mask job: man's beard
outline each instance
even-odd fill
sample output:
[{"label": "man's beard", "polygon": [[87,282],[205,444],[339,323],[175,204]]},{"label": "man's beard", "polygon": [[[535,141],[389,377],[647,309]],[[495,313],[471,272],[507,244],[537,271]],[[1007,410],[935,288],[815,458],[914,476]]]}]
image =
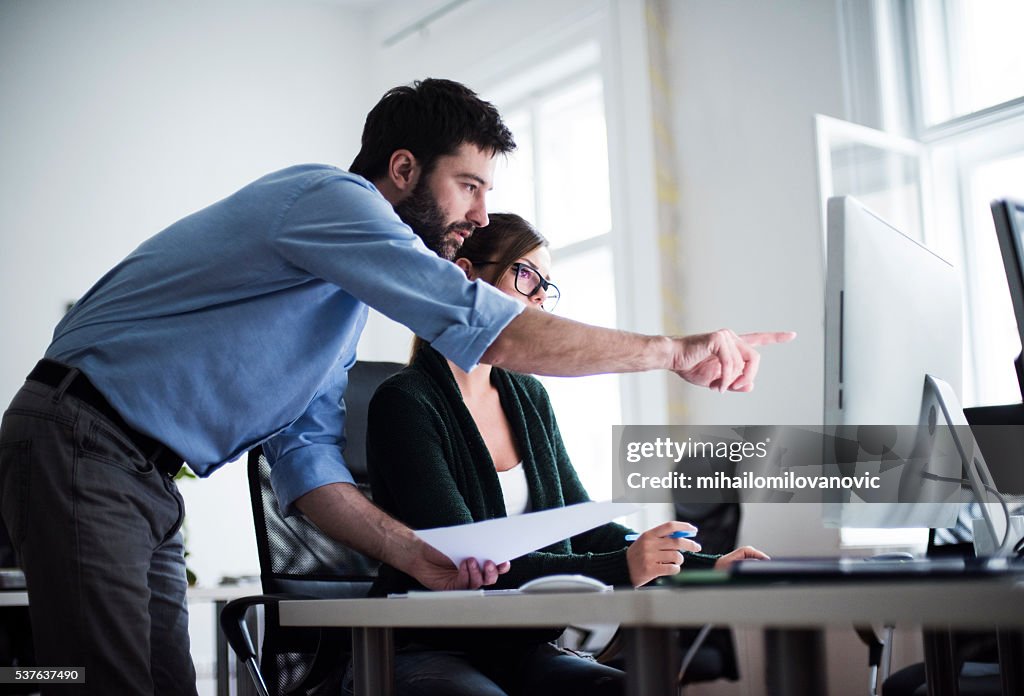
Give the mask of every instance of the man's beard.
[{"label": "man's beard", "polygon": [[396,213],[422,240],[427,247],[443,258],[452,261],[463,243],[463,237],[458,232],[472,234],[476,227],[468,222],[446,223],[447,216],[427,187],[427,177],[422,177],[411,194],[395,206]]}]

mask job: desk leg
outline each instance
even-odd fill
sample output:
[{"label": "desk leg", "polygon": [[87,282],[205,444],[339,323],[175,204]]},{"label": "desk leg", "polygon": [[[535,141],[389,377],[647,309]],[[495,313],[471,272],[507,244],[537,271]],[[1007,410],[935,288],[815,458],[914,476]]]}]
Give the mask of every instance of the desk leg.
[{"label": "desk leg", "polygon": [[924,630],[923,635],[926,679],[927,683],[928,696],[958,696],[959,692],[958,676],[953,651],[951,634],[947,629],[939,630]]},{"label": "desk leg", "polygon": [[229,652],[226,638],[220,624],[220,615],[226,604],[227,600],[214,600],[215,614],[215,631],[216,659],[215,663],[216,671],[216,686],[217,696],[230,696],[229,661]]},{"label": "desk leg", "polygon": [[[237,696],[259,696],[261,692],[254,681],[246,664],[236,655],[234,655],[236,692]],[[249,633],[256,646],[262,646],[262,637],[260,631],[260,618],[263,608],[259,606],[249,609],[246,618],[246,623]],[[258,652],[262,648],[257,648]]]},{"label": "desk leg", "polygon": [[394,648],[393,631],[389,628],[352,628],[352,654],[354,678],[354,696],[394,696]]},{"label": "desk leg", "polygon": [[676,667],[678,663],[676,646],[673,640],[674,630],[670,628],[636,627],[624,627],[624,644],[626,663],[627,696],[669,696],[677,693],[676,676]]},{"label": "desk leg", "polygon": [[1024,693],[1024,632],[1017,630],[1000,629],[997,633],[997,639],[1002,689],[1003,696],[1011,696]]},{"label": "desk leg", "polygon": [[808,696],[828,693],[826,680],[824,643],[822,631],[814,629],[766,629],[764,634],[765,652],[765,675],[768,696]]}]

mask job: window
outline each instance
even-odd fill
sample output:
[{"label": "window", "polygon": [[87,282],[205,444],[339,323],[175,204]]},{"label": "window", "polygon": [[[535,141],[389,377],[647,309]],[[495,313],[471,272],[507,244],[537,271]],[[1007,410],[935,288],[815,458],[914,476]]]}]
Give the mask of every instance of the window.
[{"label": "window", "polygon": [[1016,0],[916,0],[910,7],[911,16],[907,25],[911,26],[923,125],[932,126],[1024,97],[1024,55],[1020,33],[1024,20],[1024,4]]},{"label": "window", "polygon": [[1021,394],[1012,363],[1021,350],[1020,339],[997,240],[993,230],[993,221],[989,205],[993,199],[1013,194],[1012,185],[1017,184],[1016,197],[1020,198],[1024,192],[1024,151],[1014,155],[971,163],[961,162],[962,192],[964,207],[965,246],[967,250],[967,270],[971,307],[969,328],[975,340],[971,341],[974,357],[970,371],[965,374],[965,388],[969,382],[971,402],[975,404],[1005,404],[1021,401]]},{"label": "window", "polygon": [[947,242],[950,258],[962,269],[965,298],[965,359],[963,400],[966,406],[1011,403],[1021,399],[1012,363],[1021,348],[989,206],[991,199],[1007,196],[1024,197],[1024,45],[1019,36],[1024,17],[1024,3],[1014,0],[916,0],[907,6],[905,54],[914,87],[907,96],[909,112],[918,114],[913,124],[916,136],[929,146],[935,183],[933,207],[935,233]]},{"label": "window", "polygon": [[[848,91],[853,101],[871,102],[871,95],[856,90],[865,84],[877,85],[877,122],[884,134],[852,124],[831,123],[823,130],[819,119],[819,151],[824,147],[822,189],[855,195],[909,234],[922,240],[961,269],[964,292],[965,341],[962,401],[967,406],[1009,403],[1021,400],[1012,364],[1020,347],[989,206],[991,199],[1004,196],[1024,198],[1024,45],[1019,36],[1024,17],[1024,4],[1018,0],[910,0],[904,3],[876,4],[876,32],[862,32],[852,22],[846,31],[850,39],[866,44],[865,36],[876,37],[873,49],[863,45],[847,58]],[[851,102],[851,111],[863,117],[867,112]],[[879,72],[884,78],[872,81],[870,72]],[[904,132],[909,138],[897,139],[896,132]]]},{"label": "window", "polygon": [[908,235],[919,241],[928,242],[923,222],[924,202],[922,170],[924,166],[925,148],[917,142],[843,121],[818,115],[815,124],[818,143],[822,222],[824,231],[825,202],[829,196],[851,195]]},{"label": "window", "polygon": [[[516,85],[500,85],[492,97],[517,139],[518,149],[497,169],[495,189],[489,200],[489,210],[514,212],[530,220],[550,242],[553,260],[552,275],[563,293],[556,313],[576,320],[611,327],[616,326],[616,293],[611,241],[611,208],[603,78],[600,69],[600,52],[596,43],[588,43],[564,53],[530,72],[530,79],[518,80]],[[621,422],[620,378],[614,374],[578,379],[542,378],[550,394],[568,452],[581,479],[593,499],[611,498],[611,426]]]},{"label": "window", "polygon": [[[818,131],[823,196],[846,193],[854,194],[913,236],[917,236],[961,269],[964,294],[964,361],[962,399],[965,406],[1013,403],[1022,400],[1012,363],[1021,348],[989,205],[992,199],[1005,196],[1024,198],[1024,43],[1020,39],[1020,27],[1024,25],[1024,4],[1018,0],[908,0],[902,3],[847,4],[845,34],[854,47],[845,59],[850,113],[881,128],[883,132],[819,116]],[[898,543],[890,529],[885,536],[873,530],[843,530],[843,544]],[[862,21],[864,11],[873,12],[874,30],[865,32]]]}]

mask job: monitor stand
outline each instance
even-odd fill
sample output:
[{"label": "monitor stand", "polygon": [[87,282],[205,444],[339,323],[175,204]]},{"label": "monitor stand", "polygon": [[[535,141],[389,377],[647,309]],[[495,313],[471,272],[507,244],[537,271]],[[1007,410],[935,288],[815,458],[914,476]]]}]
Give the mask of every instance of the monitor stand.
[{"label": "monitor stand", "polygon": [[[984,458],[971,431],[963,409],[952,387],[946,381],[926,374],[920,428],[928,428],[929,435],[933,435],[936,428],[944,425],[948,427],[972,491],[981,508],[984,524],[994,542],[995,550],[992,556],[1008,556],[1012,554],[1013,541],[1010,535],[998,531],[986,501],[990,494],[996,493],[995,486]],[[1018,357],[1018,371],[1020,371],[1020,357]],[[1010,524],[1008,519],[1004,524]]]}]

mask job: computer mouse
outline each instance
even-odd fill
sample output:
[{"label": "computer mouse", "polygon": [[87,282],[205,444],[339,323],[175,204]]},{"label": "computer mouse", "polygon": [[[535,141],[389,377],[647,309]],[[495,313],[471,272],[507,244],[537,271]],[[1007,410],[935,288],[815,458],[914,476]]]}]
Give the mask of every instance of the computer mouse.
[{"label": "computer mouse", "polygon": [[913,554],[906,552],[891,552],[887,553],[883,553],[874,555],[866,558],[866,560],[873,561],[905,561],[914,560]]},{"label": "computer mouse", "polygon": [[526,593],[586,592],[604,592],[613,590],[612,586],[606,584],[594,578],[578,574],[557,574],[555,575],[543,576],[529,581],[520,586],[520,591]]}]

